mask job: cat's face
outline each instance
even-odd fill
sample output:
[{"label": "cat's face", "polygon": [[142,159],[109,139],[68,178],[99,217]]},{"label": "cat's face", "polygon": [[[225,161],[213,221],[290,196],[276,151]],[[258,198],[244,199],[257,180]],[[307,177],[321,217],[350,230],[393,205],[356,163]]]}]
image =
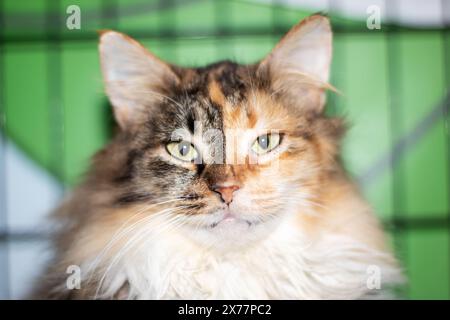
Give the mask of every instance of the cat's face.
[{"label": "cat's face", "polygon": [[179,68],[163,63],[128,37],[114,32],[107,32],[102,35],[100,49],[107,90],[118,122],[122,130],[128,155],[126,163],[117,180],[123,185],[123,192],[117,201],[125,205],[135,202],[166,202],[172,215],[181,220],[185,231],[192,234],[201,241],[207,241],[233,238],[250,239],[262,236],[284,217],[303,210],[305,214],[315,209],[321,176],[335,156],[337,132],[341,130],[339,122],[322,116],[325,89],[331,55],[331,32],[326,18],[315,16],[294,27],[267,58],[255,65],[243,66],[229,62],[222,62],[203,68]]}]

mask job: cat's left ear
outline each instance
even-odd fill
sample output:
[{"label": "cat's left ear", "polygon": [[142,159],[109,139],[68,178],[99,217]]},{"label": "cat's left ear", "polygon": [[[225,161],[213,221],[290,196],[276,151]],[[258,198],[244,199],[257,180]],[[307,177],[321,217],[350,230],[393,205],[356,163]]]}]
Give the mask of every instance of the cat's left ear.
[{"label": "cat's left ear", "polygon": [[258,69],[260,75],[269,79],[273,91],[277,93],[282,97],[288,99],[291,104],[297,105],[302,108],[316,112],[321,112],[325,103],[325,90],[331,87],[328,83],[332,53],[332,33],[330,24],[328,18],[320,15],[314,15],[305,19],[291,29],[281,40],[267,57],[260,62]]}]

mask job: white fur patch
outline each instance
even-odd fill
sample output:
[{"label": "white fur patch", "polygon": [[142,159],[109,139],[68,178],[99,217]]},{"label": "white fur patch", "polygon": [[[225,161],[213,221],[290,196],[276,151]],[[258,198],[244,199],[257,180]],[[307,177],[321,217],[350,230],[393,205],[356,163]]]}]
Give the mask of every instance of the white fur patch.
[{"label": "white fur patch", "polygon": [[[243,250],[241,249],[222,251],[211,249],[203,249],[176,232],[159,234],[156,242],[154,238],[143,242],[138,249],[125,255],[113,264],[105,277],[98,298],[111,298],[127,283],[129,293],[123,298],[136,299],[354,299],[383,294],[390,285],[401,281],[401,274],[389,253],[379,252],[347,237],[331,234],[318,241],[312,242],[303,238],[298,227],[293,226],[289,219],[285,219],[266,239]],[[381,272],[381,289],[369,289],[367,282],[370,275],[368,271],[370,266],[376,266]]]}]

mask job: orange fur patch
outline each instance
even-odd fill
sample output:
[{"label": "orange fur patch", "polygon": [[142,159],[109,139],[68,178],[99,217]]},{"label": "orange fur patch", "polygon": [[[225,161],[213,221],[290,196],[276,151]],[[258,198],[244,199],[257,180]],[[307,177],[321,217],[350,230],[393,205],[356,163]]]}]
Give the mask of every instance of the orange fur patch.
[{"label": "orange fur patch", "polygon": [[208,88],[208,92],[210,97],[213,102],[222,107],[226,104],[226,99],[223,93],[220,88],[219,84],[215,81],[214,80],[210,82]]}]

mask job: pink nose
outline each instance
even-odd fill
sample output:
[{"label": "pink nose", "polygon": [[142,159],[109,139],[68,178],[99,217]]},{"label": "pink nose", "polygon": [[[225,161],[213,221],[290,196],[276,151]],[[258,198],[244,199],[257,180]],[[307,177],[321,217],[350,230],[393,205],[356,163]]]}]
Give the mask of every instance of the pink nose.
[{"label": "pink nose", "polygon": [[240,188],[239,186],[235,185],[227,186],[217,185],[212,188],[215,192],[219,193],[223,201],[227,204],[231,203],[233,199],[233,193]]}]

